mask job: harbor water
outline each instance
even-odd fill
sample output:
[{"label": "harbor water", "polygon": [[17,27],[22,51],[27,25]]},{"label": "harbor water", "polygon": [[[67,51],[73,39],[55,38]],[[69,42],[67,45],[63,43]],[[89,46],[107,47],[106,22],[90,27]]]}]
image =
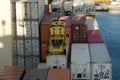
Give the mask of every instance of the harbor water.
[{"label": "harbor water", "polygon": [[103,40],[106,44],[111,58],[112,60],[112,80],[120,80],[120,11],[117,11],[117,14],[116,11],[115,12],[111,12],[105,13],[107,12],[103,13],[96,13],[96,18],[98,22],[100,31],[101,33],[101,37],[102,35]]}]

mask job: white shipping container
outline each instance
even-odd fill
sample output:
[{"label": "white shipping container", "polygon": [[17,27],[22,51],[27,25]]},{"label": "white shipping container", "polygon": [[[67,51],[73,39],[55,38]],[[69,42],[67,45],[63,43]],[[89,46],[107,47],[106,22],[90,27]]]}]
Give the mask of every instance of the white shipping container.
[{"label": "white shipping container", "polygon": [[17,60],[17,65],[20,66],[24,66],[24,57],[18,57]]},{"label": "white shipping container", "polygon": [[24,55],[24,44],[23,40],[17,40],[17,53],[15,54],[20,55]]},{"label": "white shipping container", "polygon": [[99,30],[99,27],[97,22],[96,19],[87,19],[88,30]]},{"label": "white shipping container", "polygon": [[90,58],[88,44],[86,43],[81,43],[79,44],[72,44],[71,59],[71,80],[78,80],[76,79],[83,80],[90,80],[91,76],[90,78],[91,74],[90,76],[91,72],[90,67]]},{"label": "white shipping container", "polygon": [[17,20],[21,20],[30,19],[38,19],[38,1],[33,1],[35,2],[31,1],[33,2],[22,1],[18,1],[17,3],[16,1],[16,16]]},{"label": "white shipping container", "polygon": [[17,37],[23,37],[24,33],[24,25],[22,21],[20,22],[17,21],[16,23],[17,25],[17,30],[16,34],[17,32]]},{"label": "white shipping container", "polygon": [[31,22],[32,26],[31,24],[32,33],[32,37],[39,37],[39,26],[38,21],[33,21]]},{"label": "white shipping container", "polygon": [[32,57],[25,57],[25,66],[32,66],[33,65],[32,62]]},{"label": "white shipping container", "polygon": [[39,40],[35,39],[34,40],[33,38],[32,43],[33,55],[39,55]]},{"label": "white shipping container", "polygon": [[72,11],[72,1],[65,1],[63,4],[64,11]]},{"label": "white shipping container", "polygon": [[90,45],[89,43],[91,57],[92,67],[92,80],[112,80],[112,64],[111,59],[108,52],[106,45],[103,43],[91,43]]},{"label": "white shipping container", "polygon": [[46,63],[49,69],[50,68],[67,68],[67,62],[66,55],[47,55],[46,59]]},{"label": "white shipping container", "polygon": [[27,37],[31,37],[32,32],[31,27],[31,22],[29,21],[24,21],[24,36]]},{"label": "white shipping container", "polygon": [[32,55],[32,44],[31,40],[25,40],[25,55]]}]

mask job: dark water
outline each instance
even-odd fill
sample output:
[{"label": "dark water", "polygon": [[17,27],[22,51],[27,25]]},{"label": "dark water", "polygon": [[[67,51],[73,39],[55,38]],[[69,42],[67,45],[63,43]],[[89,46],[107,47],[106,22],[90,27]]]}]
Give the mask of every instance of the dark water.
[{"label": "dark water", "polygon": [[101,34],[103,39],[107,46],[110,56],[112,60],[113,65],[112,66],[112,72],[113,70],[112,74],[112,78],[113,76],[112,80],[120,80],[120,13],[102,13],[102,14],[100,13],[95,14],[97,15],[96,18],[98,22],[100,29]]}]

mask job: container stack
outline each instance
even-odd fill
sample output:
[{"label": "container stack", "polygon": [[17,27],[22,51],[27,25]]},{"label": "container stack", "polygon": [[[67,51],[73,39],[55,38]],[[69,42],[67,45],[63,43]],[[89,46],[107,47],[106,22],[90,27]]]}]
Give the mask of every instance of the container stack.
[{"label": "container stack", "polygon": [[86,19],[85,15],[81,15],[83,14],[79,15],[81,14],[77,15],[79,14],[72,16],[72,43],[86,43],[87,41],[87,30]]},{"label": "container stack", "polygon": [[[41,20],[44,14],[43,0],[38,1],[38,0],[33,1],[29,0],[25,1],[20,1],[12,2],[12,13],[14,13],[12,17],[13,21],[13,45],[14,65],[25,66],[32,66],[36,67],[38,64],[40,60],[39,59],[39,23]],[[41,9],[41,11],[38,10]]]}]

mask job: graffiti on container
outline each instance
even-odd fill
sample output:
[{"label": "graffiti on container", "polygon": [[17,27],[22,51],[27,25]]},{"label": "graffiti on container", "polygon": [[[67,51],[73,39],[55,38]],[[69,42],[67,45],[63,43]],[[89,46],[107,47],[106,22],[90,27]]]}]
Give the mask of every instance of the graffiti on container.
[{"label": "graffiti on container", "polygon": [[110,76],[109,77],[110,71],[110,70],[105,67],[107,66],[103,65],[98,65],[98,69],[94,69],[94,73],[95,71],[94,76],[94,80],[109,80]]}]

